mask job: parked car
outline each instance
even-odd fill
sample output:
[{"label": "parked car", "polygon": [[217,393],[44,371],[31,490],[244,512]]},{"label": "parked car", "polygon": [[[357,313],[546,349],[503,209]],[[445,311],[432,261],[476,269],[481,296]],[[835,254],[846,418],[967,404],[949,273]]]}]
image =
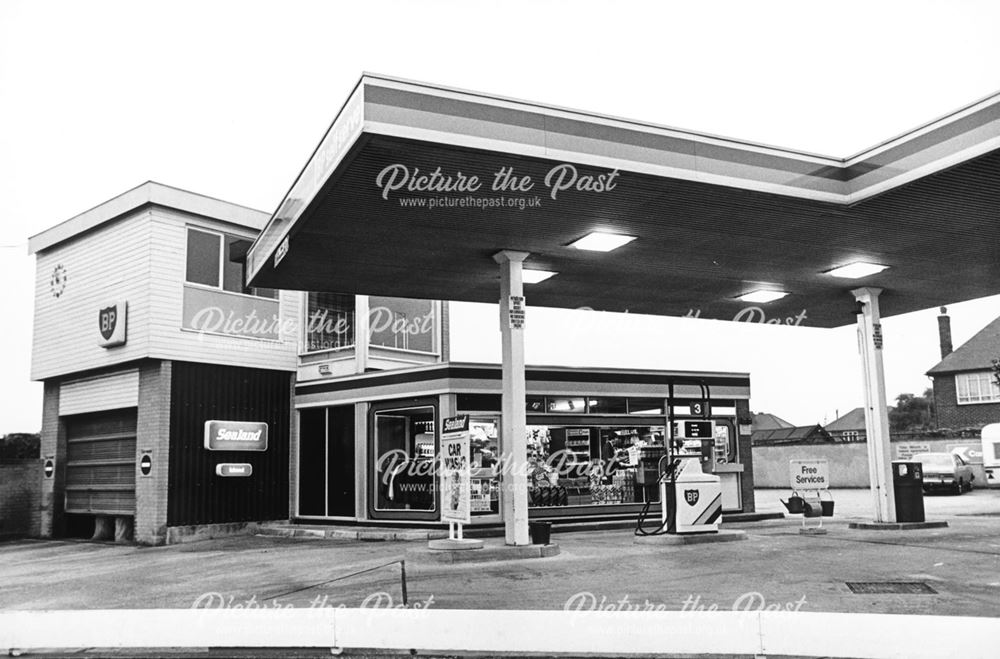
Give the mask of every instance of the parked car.
[{"label": "parked car", "polygon": [[960,455],[945,452],[917,453],[911,459],[922,464],[923,470],[923,488],[926,493],[934,488],[947,489],[959,495],[966,491],[971,491],[973,487],[974,474],[970,465]]}]

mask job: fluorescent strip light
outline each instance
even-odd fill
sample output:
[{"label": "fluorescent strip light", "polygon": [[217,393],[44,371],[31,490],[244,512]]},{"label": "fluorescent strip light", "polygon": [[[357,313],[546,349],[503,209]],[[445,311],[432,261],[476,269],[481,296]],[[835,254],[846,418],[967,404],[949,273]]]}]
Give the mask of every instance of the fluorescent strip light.
[{"label": "fluorescent strip light", "polygon": [[593,232],[569,244],[569,246],[579,249],[592,251],[609,252],[633,241],[637,237],[624,235],[601,232]]},{"label": "fluorescent strip light", "polygon": [[768,303],[782,298],[788,295],[788,292],[769,290],[757,290],[737,297],[742,301],[756,303]]},{"label": "fluorescent strip light", "polygon": [[888,266],[864,262],[856,262],[827,271],[824,273],[837,277],[855,279],[865,277],[882,271],[888,268]]},{"label": "fluorescent strip light", "polygon": [[556,275],[556,272],[541,270],[536,270],[524,269],[522,272],[522,280],[524,284],[535,284],[546,280]]}]

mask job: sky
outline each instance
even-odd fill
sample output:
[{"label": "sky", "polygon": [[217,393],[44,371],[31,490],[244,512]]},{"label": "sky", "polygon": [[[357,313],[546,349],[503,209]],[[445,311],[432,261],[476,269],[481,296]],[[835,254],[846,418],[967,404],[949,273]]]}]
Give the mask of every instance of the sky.
[{"label": "sky", "polygon": [[[223,2],[59,2],[3,0],[0,4],[0,265],[6,321],[0,351],[0,433],[38,430],[41,422],[41,384],[29,382],[34,268],[26,238],[149,179],[272,212],[362,73],[367,71],[596,112],[833,156],[845,157],[1000,90],[1000,2],[614,2]],[[861,404],[861,377],[854,329],[785,328],[699,320],[529,308],[525,350],[529,363],[750,372],[753,410],[772,412],[796,424],[822,423]],[[923,373],[938,361],[936,309],[884,320],[887,396],[922,392],[930,383]],[[496,310],[486,305],[454,304],[453,357],[477,362],[500,358]],[[949,305],[956,346],[1000,314],[1000,297]]]}]

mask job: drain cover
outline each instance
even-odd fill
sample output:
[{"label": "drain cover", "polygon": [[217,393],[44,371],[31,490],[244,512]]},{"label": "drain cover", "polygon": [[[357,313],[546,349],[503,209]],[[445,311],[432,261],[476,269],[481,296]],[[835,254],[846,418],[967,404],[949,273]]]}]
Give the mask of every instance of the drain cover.
[{"label": "drain cover", "polygon": [[936,594],[938,592],[926,583],[922,582],[845,582],[849,589],[855,594]]}]

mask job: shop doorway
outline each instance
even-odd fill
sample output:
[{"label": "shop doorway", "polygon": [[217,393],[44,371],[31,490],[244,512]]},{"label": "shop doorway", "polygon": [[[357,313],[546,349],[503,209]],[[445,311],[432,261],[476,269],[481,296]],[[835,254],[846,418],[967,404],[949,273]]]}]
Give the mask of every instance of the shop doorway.
[{"label": "shop doorway", "polygon": [[306,517],[356,518],[355,429],[354,405],[329,407],[304,409],[299,411],[299,442],[298,515]]},{"label": "shop doorway", "polygon": [[437,400],[415,401],[409,404],[387,403],[372,405],[368,418],[369,438],[369,478],[370,484],[369,513],[373,519],[421,520],[436,520],[439,516],[437,497],[437,453],[438,449],[437,418]]}]

